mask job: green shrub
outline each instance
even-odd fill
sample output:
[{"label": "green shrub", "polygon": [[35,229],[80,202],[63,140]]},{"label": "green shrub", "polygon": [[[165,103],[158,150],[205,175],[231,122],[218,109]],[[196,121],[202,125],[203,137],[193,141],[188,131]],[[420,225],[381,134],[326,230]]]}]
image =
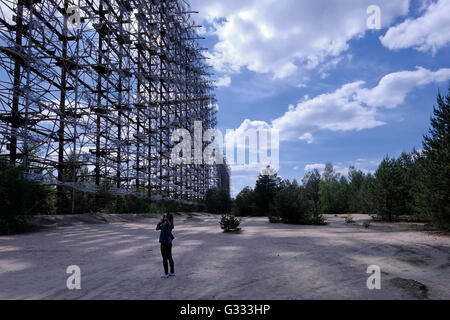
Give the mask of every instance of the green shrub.
[{"label": "green shrub", "polygon": [[354,224],[355,222],[352,215],[348,215],[346,216],[345,217],[345,222],[348,224]]},{"label": "green shrub", "polygon": [[272,223],[281,223],[283,222],[281,217],[270,215],[267,217],[269,218],[269,222]]},{"label": "green shrub", "polygon": [[38,230],[39,229],[29,224],[24,216],[17,216],[15,217],[0,217],[0,235],[4,235],[19,234],[24,233],[33,232]]},{"label": "green shrub", "polygon": [[17,167],[10,165],[6,160],[0,160],[0,234],[7,234],[27,232],[34,230],[26,222],[24,216],[28,215],[53,213],[54,207],[54,200],[52,196],[52,188],[41,184],[35,181],[26,178],[25,171],[22,167]]},{"label": "green shrub", "polygon": [[241,219],[236,218],[235,216],[229,215],[222,215],[220,222],[220,225],[224,232],[233,232],[238,231],[240,230],[239,226],[241,222]]}]

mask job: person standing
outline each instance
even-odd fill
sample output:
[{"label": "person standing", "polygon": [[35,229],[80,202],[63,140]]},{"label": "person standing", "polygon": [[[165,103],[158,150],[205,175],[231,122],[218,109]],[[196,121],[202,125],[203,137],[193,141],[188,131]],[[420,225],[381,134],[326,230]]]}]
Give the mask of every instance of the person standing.
[{"label": "person standing", "polygon": [[[167,278],[175,276],[174,267],[174,262],[172,256],[172,243],[175,238],[172,233],[172,231],[174,228],[174,222],[173,215],[169,213],[163,215],[160,221],[157,225],[156,230],[160,230],[160,234],[159,241],[161,245],[161,253],[163,260],[164,274],[161,275],[161,278]],[[170,266],[170,274],[169,271],[169,264]]]}]

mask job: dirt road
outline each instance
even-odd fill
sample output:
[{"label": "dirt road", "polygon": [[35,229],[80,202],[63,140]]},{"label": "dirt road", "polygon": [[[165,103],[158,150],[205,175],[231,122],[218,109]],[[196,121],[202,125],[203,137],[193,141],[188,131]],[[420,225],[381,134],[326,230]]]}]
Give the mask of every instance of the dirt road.
[{"label": "dirt road", "polygon": [[[174,255],[177,276],[169,279],[159,279],[162,269],[155,219],[105,224],[85,224],[53,228],[38,233],[0,237],[0,299],[428,299],[450,299],[450,237],[407,228],[383,224],[374,224],[367,230],[360,224],[367,216],[354,215],[357,225],[347,225],[342,217],[328,217],[329,226],[297,226],[269,224],[266,218],[244,218],[242,225],[243,231],[239,234],[223,234],[219,228],[217,216],[199,215],[178,217],[176,221]],[[75,264],[81,268],[81,290],[68,290],[66,268]],[[368,290],[366,283],[369,276],[366,272],[369,265],[378,265],[381,269],[381,290]]]}]

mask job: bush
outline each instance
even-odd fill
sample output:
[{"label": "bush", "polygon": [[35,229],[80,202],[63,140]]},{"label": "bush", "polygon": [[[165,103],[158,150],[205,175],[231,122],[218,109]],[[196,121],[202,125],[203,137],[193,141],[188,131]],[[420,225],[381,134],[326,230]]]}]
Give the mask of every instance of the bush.
[{"label": "bush", "polygon": [[241,219],[236,218],[235,216],[229,215],[222,215],[220,222],[220,225],[224,232],[233,232],[238,231],[240,230],[239,226],[241,222]]},{"label": "bush", "polygon": [[354,224],[355,222],[352,215],[347,215],[345,218],[345,222],[348,224]]},{"label": "bush", "polygon": [[38,214],[46,214],[51,213],[54,209],[54,203],[51,196],[52,188],[42,185],[35,181],[27,179],[23,168],[10,165],[8,161],[2,160],[0,163],[0,234],[7,234],[18,233],[32,231],[31,227],[26,224],[26,219],[22,216]]},{"label": "bush", "polygon": [[50,197],[52,191],[50,187],[42,185],[36,181],[30,180],[25,178],[25,172],[23,168],[11,166],[7,161],[0,161],[0,214],[4,217],[19,216],[23,215],[44,214],[49,213],[52,207],[52,203]]},{"label": "bush", "polygon": [[1,217],[0,215],[0,235],[5,235],[18,234],[30,232],[37,231],[37,228],[29,224],[24,216],[10,217]]},{"label": "bush", "polygon": [[281,217],[272,215],[269,215],[268,218],[269,218],[269,222],[272,223],[282,223],[283,221]]},{"label": "bush", "polygon": [[201,211],[204,209],[201,204],[185,204],[179,201],[166,199],[162,200],[151,200],[148,198],[139,198],[129,195],[131,196],[121,196],[120,198],[111,200],[111,201],[106,208],[101,211],[107,213],[123,214],[134,213],[140,214],[141,213],[152,213],[161,214],[171,212],[196,212]]}]

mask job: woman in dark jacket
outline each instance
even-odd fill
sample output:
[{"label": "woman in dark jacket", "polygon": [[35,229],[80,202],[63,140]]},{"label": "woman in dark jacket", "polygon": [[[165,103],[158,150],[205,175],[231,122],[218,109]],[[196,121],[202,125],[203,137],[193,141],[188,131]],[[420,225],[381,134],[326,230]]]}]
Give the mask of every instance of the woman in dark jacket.
[{"label": "woman in dark jacket", "polygon": [[[171,276],[175,276],[174,269],[174,262],[172,256],[172,244],[174,237],[172,231],[174,228],[173,215],[169,213],[168,214],[164,214],[160,221],[157,225],[156,230],[161,230],[160,235],[159,241],[161,244],[161,254],[163,259],[163,263],[165,274],[161,275],[161,278],[168,278]],[[168,271],[168,264],[170,264],[170,274]]]}]

